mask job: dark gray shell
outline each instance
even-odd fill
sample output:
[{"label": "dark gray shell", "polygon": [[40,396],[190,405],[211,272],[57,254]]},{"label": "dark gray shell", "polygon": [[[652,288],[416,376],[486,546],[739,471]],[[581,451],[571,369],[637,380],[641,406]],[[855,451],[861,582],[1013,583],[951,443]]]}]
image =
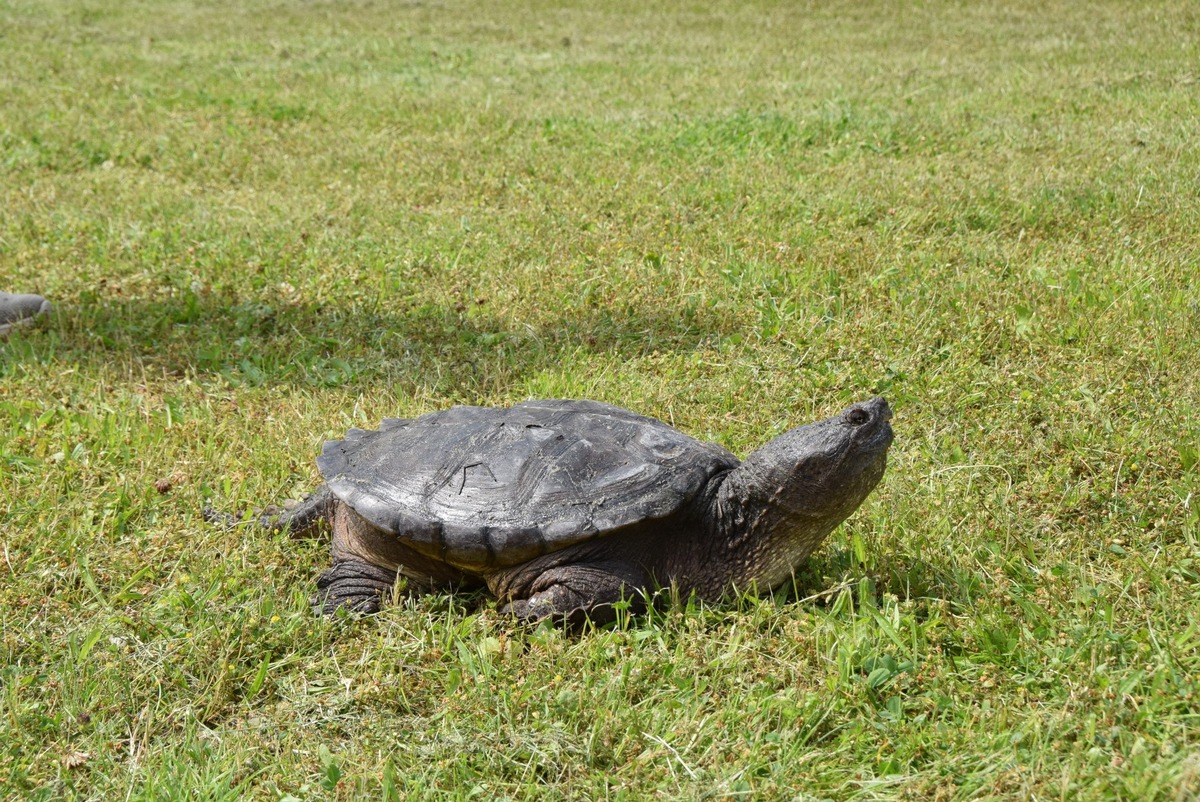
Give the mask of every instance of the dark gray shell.
[{"label": "dark gray shell", "polygon": [[507,567],[641,521],[670,517],[696,495],[713,474],[740,464],[736,457],[718,445],[700,442],[657,420],[595,401],[528,401],[507,409],[458,406],[410,420],[385,419],[379,431],[351,429],[344,440],[326,442],[317,464],[332,493],[373,524],[403,539],[420,551],[466,569]]}]

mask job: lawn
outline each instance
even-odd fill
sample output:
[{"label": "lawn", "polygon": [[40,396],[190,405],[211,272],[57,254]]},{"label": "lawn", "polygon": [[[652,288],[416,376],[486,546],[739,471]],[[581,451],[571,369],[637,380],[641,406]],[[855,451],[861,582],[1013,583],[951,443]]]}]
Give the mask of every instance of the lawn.
[{"label": "lawn", "polygon": [[[1200,794],[1200,10],[1189,0],[1147,2],[509,2],[0,0],[0,290],[43,293],[56,304],[53,318],[0,344],[0,794],[2,799],[333,799],[1190,800]],[[503,405],[534,397],[587,397],[630,407],[744,455],[776,434],[877,393],[893,404],[897,437],[883,483],[784,589],[707,605],[684,600],[595,632],[516,629],[484,594],[413,595],[371,617],[316,618],[308,602],[327,544],[205,524],[201,508],[254,509],[311,491],[323,439],[460,403]]]}]

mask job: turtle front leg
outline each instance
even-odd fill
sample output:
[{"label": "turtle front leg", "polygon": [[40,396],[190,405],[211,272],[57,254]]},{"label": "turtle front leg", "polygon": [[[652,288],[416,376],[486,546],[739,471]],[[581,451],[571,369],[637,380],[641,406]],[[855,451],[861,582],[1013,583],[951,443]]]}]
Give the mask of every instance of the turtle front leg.
[{"label": "turtle front leg", "polygon": [[336,560],[331,567],[319,575],[316,582],[318,590],[314,597],[314,607],[318,607],[324,615],[333,615],[341,607],[346,607],[354,612],[373,613],[379,612],[383,599],[390,596],[397,577],[396,571],[355,559]]},{"label": "turtle front leg", "polygon": [[599,625],[611,622],[617,618],[616,604],[623,600],[630,602],[632,610],[636,612],[646,609],[644,590],[621,571],[615,572],[588,566],[565,566],[546,571],[533,582],[528,597],[514,599],[500,609],[501,613],[512,615],[524,623],[533,624],[547,618],[569,626],[580,626],[586,621]]}]

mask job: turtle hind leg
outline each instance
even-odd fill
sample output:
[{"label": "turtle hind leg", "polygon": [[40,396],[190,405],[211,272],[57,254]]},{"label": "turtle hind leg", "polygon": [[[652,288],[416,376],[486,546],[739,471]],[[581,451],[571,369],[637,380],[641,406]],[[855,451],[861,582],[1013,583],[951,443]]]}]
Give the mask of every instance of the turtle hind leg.
[{"label": "turtle hind leg", "polygon": [[354,612],[365,613],[375,613],[379,611],[383,600],[390,596],[397,577],[396,571],[355,559],[338,560],[328,569],[319,575],[316,582],[318,590],[313,599],[313,606],[326,615],[333,615],[342,606]]}]

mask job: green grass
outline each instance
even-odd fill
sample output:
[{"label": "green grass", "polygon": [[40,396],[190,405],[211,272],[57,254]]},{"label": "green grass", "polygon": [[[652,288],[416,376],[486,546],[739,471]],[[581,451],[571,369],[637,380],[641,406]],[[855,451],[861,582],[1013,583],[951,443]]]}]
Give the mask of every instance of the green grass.
[{"label": "green grass", "polygon": [[[1193,3],[494,3],[94,3],[0,2],[0,290],[42,292],[57,304],[49,325],[0,343],[0,797],[16,799],[956,799],[1185,800],[1200,794],[1200,389],[1200,150],[1200,17]],[[657,416],[744,454],[777,433],[878,392],[891,399],[898,437],[883,485],[798,575],[794,588],[708,607],[684,604],[581,637],[514,630],[483,595],[416,597],[367,620],[318,620],[306,604],[325,546],[206,527],[200,507],[255,508],[311,489],[320,442],[347,429],[459,403],[507,404],[533,396],[593,397]]]}]

